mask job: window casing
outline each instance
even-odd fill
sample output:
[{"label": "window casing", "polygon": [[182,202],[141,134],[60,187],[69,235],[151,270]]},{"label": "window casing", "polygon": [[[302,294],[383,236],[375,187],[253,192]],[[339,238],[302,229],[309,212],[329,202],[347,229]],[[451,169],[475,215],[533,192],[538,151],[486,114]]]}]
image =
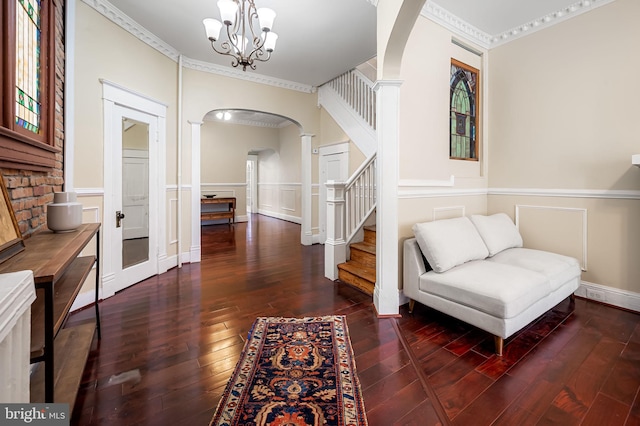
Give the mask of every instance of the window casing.
[{"label": "window casing", "polygon": [[[48,170],[55,166],[55,154],[61,150],[55,146],[54,134],[55,94],[55,16],[56,0],[3,0],[0,12],[1,25],[0,41],[0,167],[33,170]],[[24,62],[16,60],[19,40],[28,51],[23,57],[32,56],[31,65],[20,66],[26,71],[18,78],[17,64]],[[27,116],[34,117],[33,111],[37,111],[37,128],[34,133],[34,123],[25,125],[22,120]],[[30,20],[38,23],[40,32],[38,37]],[[29,96],[25,97],[17,94],[26,90]],[[17,120],[17,115],[21,104],[24,106]],[[17,84],[20,79],[23,88],[18,88]],[[30,11],[25,20],[25,8]],[[25,83],[24,79],[32,79],[31,83]],[[17,32],[19,27],[22,35],[18,37]],[[26,75],[35,71],[38,75]],[[39,18],[36,12],[40,8]],[[39,43],[38,49],[33,43]],[[32,104],[35,97],[37,104]],[[34,52],[38,53],[33,57]]]},{"label": "window casing", "polygon": [[449,146],[451,159],[478,161],[478,139],[479,71],[452,58],[451,63],[450,88],[450,139]]}]

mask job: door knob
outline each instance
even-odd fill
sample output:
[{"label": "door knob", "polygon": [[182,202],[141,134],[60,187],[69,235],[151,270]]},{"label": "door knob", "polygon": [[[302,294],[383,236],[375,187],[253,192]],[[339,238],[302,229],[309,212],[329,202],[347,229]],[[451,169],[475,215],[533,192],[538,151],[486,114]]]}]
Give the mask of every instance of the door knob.
[{"label": "door knob", "polygon": [[124,214],[120,211],[116,211],[116,226],[117,228],[121,227],[121,220],[125,218],[125,214]]}]

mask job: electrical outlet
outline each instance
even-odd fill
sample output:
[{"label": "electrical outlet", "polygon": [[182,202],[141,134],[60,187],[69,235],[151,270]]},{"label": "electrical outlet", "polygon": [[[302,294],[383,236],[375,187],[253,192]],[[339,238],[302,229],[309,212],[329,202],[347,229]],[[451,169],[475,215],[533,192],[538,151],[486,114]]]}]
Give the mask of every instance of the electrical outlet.
[{"label": "electrical outlet", "polygon": [[587,298],[590,299],[602,302],[606,301],[605,300],[605,295],[603,291],[599,290],[591,289],[587,289]]}]

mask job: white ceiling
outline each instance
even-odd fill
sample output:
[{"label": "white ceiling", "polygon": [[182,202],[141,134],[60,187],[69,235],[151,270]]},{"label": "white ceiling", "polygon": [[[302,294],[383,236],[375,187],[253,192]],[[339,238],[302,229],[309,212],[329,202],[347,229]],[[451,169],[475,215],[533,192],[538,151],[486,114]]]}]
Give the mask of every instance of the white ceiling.
[{"label": "white ceiling", "polygon": [[[256,0],[257,7],[271,7],[277,14],[273,30],[280,36],[271,60],[265,63],[259,62],[256,70],[246,72],[316,87],[370,59],[376,55],[376,0]],[[490,47],[511,38],[516,34],[539,26],[543,27],[612,0],[436,0],[428,0],[422,14],[454,30],[470,26],[478,30],[465,34],[484,47]],[[184,57],[198,61],[230,68],[231,58],[213,52],[205,35],[202,20],[207,17],[220,18],[216,0],[97,0],[110,6],[114,6]]]},{"label": "white ceiling", "polygon": [[575,4],[594,3],[596,1],[563,0],[445,0],[437,0],[435,3],[452,14],[472,25],[490,36],[495,36],[534,21],[543,19],[547,16],[558,13]]}]

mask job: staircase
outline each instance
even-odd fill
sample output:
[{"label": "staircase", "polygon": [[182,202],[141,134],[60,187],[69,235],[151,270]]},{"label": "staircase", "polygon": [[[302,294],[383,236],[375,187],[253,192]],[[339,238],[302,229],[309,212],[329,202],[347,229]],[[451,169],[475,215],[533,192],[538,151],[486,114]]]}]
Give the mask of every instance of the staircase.
[{"label": "staircase", "polygon": [[350,244],[350,259],[344,263],[338,264],[338,277],[339,281],[346,283],[368,294],[373,295],[376,279],[376,226],[364,226],[364,241]]},{"label": "staircase", "polygon": [[[328,181],[325,184],[327,191],[327,210],[325,252],[325,277],[351,285],[373,296],[376,280],[376,226],[365,226],[375,220],[376,196],[376,157],[377,145],[376,122],[376,94],[372,83],[365,74],[356,69],[342,75],[320,87],[318,97],[319,103],[358,147],[367,159],[346,182]],[[363,238],[364,232],[364,241],[354,242]]]}]

